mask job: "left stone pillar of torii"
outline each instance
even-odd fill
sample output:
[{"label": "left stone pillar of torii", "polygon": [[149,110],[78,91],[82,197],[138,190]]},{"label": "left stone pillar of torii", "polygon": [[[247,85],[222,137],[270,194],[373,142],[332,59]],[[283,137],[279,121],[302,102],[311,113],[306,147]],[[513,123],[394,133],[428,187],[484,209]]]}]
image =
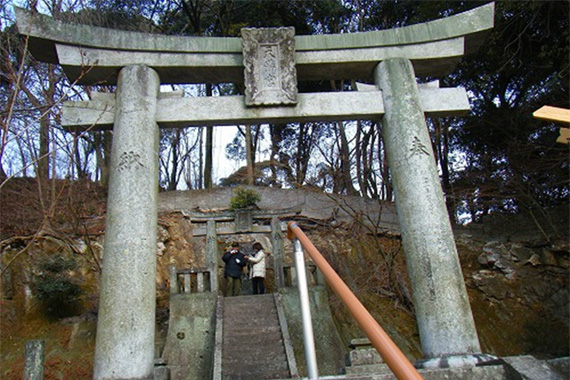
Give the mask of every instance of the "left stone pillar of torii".
[{"label": "left stone pillar of torii", "polygon": [[94,369],[94,380],[126,379],[133,380],[152,379],[155,353],[155,293],[157,220],[159,131],[155,118],[160,81],[157,73],[148,66],[133,65],[121,69],[118,79],[111,160],[104,254],[98,317]]}]

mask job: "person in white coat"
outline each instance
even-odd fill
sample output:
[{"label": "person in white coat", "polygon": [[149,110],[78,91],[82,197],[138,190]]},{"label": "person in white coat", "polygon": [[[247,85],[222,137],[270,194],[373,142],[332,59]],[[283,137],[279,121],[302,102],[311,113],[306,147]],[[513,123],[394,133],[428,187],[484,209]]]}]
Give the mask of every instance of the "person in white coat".
[{"label": "person in white coat", "polygon": [[255,242],[252,247],[254,252],[252,256],[246,256],[249,262],[249,263],[253,264],[251,271],[252,282],[253,290],[253,294],[265,294],[265,288],[264,279],[266,275],[266,260],[267,254],[263,250],[263,246],[259,242]]}]

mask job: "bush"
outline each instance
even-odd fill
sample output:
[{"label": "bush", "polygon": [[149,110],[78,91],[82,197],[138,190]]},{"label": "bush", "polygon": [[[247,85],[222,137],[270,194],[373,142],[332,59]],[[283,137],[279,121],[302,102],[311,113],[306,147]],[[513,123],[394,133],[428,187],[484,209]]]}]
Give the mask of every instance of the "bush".
[{"label": "bush", "polygon": [[35,291],[35,295],[43,303],[44,309],[48,317],[62,318],[72,316],[80,309],[80,305],[78,301],[82,293],[82,289],[76,284],[72,282],[72,279],[68,271],[75,269],[77,265],[74,260],[58,256],[54,258],[47,259],[39,264],[43,272],[34,280]]},{"label": "bush", "polygon": [[260,201],[261,197],[256,191],[243,188],[239,187],[234,190],[234,196],[230,200],[229,208],[233,211],[236,210],[250,208],[256,206],[256,203]]},{"label": "bush", "polygon": [[39,264],[43,271],[54,273],[60,273],[66,271],[76,269],[77,265],[75,261],[71,259],[66,259],[60,256],[55,256],[55,257],[47,259]]}]

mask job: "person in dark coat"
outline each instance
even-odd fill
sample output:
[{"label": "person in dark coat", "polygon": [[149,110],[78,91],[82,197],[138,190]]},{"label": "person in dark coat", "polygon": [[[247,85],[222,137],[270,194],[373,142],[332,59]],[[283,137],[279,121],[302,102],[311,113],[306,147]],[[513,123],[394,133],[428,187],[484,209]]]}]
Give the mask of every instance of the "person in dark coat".
[{"label": "person in dark coat", "polygon": [[224,289],[224,296],[236,296],[240,295],[242,270],[247,263],[247,261],[244,254],[239,251],[239,243],[234,242],[231,249],[223,255],[222,259],[225,263],[224,277],[226,280],[226,285]]}]

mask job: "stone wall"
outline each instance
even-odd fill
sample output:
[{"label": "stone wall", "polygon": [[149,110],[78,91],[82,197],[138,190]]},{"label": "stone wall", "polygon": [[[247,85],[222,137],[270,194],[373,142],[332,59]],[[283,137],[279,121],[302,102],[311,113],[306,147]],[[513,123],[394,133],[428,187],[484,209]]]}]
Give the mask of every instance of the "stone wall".
[{"label": "stone wall", "polygon": [[[399,225],[395,205],[390,202],[386,202],[354,196],[342,196],[330,194],[325,194],[320,191],[303,189],[283,189],[264,187],[244,186],[244,188],[253,189],[261,195],[261,200],[257,206],[262,210],[276,211],[287,210],[305,218],[327,221],[334,225],[345,223],[350,224],[354,223],[356,217],[369,224],[376,224],[383,230],[394,233],[399,232]],[[208,212],[227,210],[233,189],[229,188],[216,188],[208,190],[202,190],[163,192],[159,194],[159,213],[174,211],[182,211],[188,213],[195,211]]]}]

